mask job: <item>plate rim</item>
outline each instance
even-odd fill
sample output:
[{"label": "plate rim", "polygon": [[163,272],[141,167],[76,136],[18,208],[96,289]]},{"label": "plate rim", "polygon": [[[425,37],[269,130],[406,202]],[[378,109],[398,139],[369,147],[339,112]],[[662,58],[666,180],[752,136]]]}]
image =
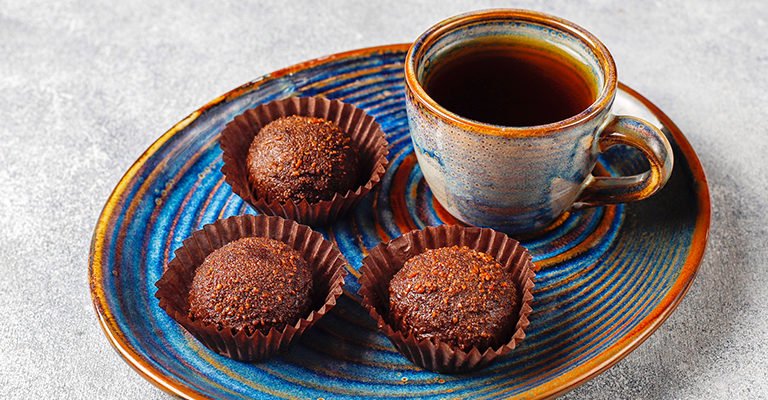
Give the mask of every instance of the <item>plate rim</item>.
[{"label": "plate rim", "polygon": [[[107,200],[95,226],[89,254],[89,286],[93,305],[100,325],[112,347],[138,374],[168,394],[189,399],[206,399],[207,397],[198,390],[158,371],[143,360],[137,352],[120,338],[120,332],[115,332],[109,322],[110,315],[99,288],[105,268],[101,258],[107,233],[110,229],[109,219],[125,200],[126,187],[148,159],[152,156],[173,136],[191,124],[208,110],[222,103],[257,89],[264,83],[322,64],[345,58],[358,57],[368,57],[375,54],[407,52],[411,44],[403,43],[363,48],[329,55],[302,62],[264,75],[238,87],[212,100],[180,121],[151,144],[123,175]],[[691,144],[674,123],[664,112],[636,91],[619,82],[619,88],[644,105],[668,130],[688,163],[696,185],[696,197],[699,208],[689,254],[677,279],[662,300],[643,321],[649,321],[631,335],[625,345],[604,359],[596,358],[579,368],[569,371],[553,380],[526,393],[534,398],[551,398],[565,393],[592,379],[614,365],[633,351],[656,331],[666,321],[688,292],[701,266],[707,247],[711,222],[711,203],[709,187],[703,167]]]}]

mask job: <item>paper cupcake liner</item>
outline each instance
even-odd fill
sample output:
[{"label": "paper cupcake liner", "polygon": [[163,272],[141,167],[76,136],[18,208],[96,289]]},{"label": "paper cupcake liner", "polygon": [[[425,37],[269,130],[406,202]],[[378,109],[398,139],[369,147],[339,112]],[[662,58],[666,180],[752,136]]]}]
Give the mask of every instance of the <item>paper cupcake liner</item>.
[{"label": "paper cupcake liner", "polygon": [[[534,272],[530,254],[516,241],[499,232],[485,228],[443,225],[410,232],[370,250],[360,269],[361,276],[358,281],[361,286],[359,293],[363,298],[362,303],[389,339],[405,357],[422,368],[445,374],[467,373],[486,367],[516,347],[525,336],[524,330],[529,324],[528,318],[531,308]],[[436,342],[430,339],[418,340],[411,335],[395,330],[390,323],[389,304],[389,282],[408,259],[429,249],[455,246],[462,246],[491,255],[505,268],[512,273],[516,287],[517,303],[515,314],[517,319],[513,333],[508,342],[496,348],[483,349],[476,347],[466,352],[458,348],[453,348],[445,342]]]},{"label": "paper cupcake liner", "polygon": [[[209,349],[219,354],[239,361],[256,362],[270,358],[287,350],[297,341],[300,336],[336,304],[336,300],[343,292],[346,261],[340,252],[319,233],[304,225],[275,216],[253,215],[235,216],[206,225],[191,235],[175,253],[165,272],[156,284],[158,290],[155,295],[159,300],[159,305],[162,309]],[[219,329],[213,324],[206,325],[202,321],[190,319],[188,295],[196,270],[210,253],[228,243],[244,237],[267,237],[283,242],[299,252],[312,270],[313,280],[313,297],[311,312],[292,326],[288,325],[281,332],[273,327],[266,335],[258,330],[250,334],[245,330]]]},{"label": "paper cupcake liner", "polygon": [[[234,192],[259,212],[269,215],[281,216],[304,224],[315,225],[328,223],[347,212],[357,204],[380,180],[385,171],[388,151],[385,135],[374,118],[358,108],[340,101],[309,97],[293,97],[264,104],[248,110],[234,118],[222,132],[219,141],[223,154],[224,163],[221,170]],[[291,201],[284,202],[268,201],[256,191],[248,178],[248,170],[246,160],[251,143],[262,127],[279,118],[291,115],[296,115],[321,118],[334,122],[350,137],[357,150],[363,171],[361,175],[368,178],[366,183],[346,193],[336,193],[332,199],[309,204],[305,199],[298,203]]]}]

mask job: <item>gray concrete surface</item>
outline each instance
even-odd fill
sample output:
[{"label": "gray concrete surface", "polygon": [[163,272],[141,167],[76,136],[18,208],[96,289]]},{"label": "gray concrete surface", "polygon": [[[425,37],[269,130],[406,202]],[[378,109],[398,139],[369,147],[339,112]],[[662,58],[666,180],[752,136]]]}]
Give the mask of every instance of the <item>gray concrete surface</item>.
[{"label": "gray concrete surface", "polygon": [[614,54],[622,80],[664,110],[687,136],[704,165],[710,185],[713,214],[709,247],[699,274],[688,295],[666,323],[637,350],[608,371],[565,395],[566,399],[669,399],[768,398],[768,159],[768,3],[761,0],[731,1],[662,0],[658,1],[485,1],[453,0],[381,2],[364,1],[194,1],[0,0],[0,399],[165,399],[169,397],[137,374],[112,349],[98,325],[89,294],[87,271],[89,245],[97,218],[113,187],[139,155],[167,129],[212,99],[263,74],[315,57],[363,47],[411,41],[433,23],[461,12],[490,7],[528,8],[555,14],[578,23],[600,37]]}]

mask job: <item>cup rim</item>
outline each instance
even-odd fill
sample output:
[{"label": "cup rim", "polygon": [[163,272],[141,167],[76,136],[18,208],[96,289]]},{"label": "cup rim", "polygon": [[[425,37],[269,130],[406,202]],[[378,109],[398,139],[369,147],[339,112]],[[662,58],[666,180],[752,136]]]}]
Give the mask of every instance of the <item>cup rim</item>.
[{"label": "cup rim", "polygon": [[[451,17],[438,23],[427,30],[411,45],[405,59],[405,74],[406,92],[439,117],[454,125],[464,129],[502,136],[521,135],[521,134],[542,135],[586,122],[610,107],[614,98],[618,84],[615,62],[607,47],[596,37],[583,28],[571,22],[556,16],[540,12],[520,9],[490,9],[470,12]],[[416,60],[421,57],[428,44],[448,33],[480,21],[489,20],[517,20],[552,26],[559,30],[566,31],[589,47],[596,56],[605,76],[604,82],[594,102],[580,113],[566,119],[547,124],[531,126],[505,126],[481,122],[464,117],[450,111],[440,105],[428,95],[418,80],[416,73]]]}]

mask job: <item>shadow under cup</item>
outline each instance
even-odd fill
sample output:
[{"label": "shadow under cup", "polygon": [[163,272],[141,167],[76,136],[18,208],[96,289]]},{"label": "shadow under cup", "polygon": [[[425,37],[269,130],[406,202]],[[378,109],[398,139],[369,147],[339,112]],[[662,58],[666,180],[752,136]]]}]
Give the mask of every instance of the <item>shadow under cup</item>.
[{"label": "shadow under cup", "polygon": [[[646,176],[625,177],[619,192],[634,192],[631,196],[603,197],[597,202],[580,202],[597,179],[590,175],[600,154],[603,129],[616,118],[609,112],[617,89],[616,69],[611,55],[599,40],[578,26],[553,16],[522,10],[491,10],[459,15],[433,26],[413,44],[406,58],[406,107],[414,150],[423,174],[434,196],[447,211],[460,220],[473,225],[498,229],[508,233],[527,233],[545,226],[569,209],[640,199],[637,187],[631,188],[628,179],[650,185]],[[643,144],[631,143],[643,151]],[[642,131],[644,135],[664,135]],[[653,193],[643,188],[645,197]]]}]

